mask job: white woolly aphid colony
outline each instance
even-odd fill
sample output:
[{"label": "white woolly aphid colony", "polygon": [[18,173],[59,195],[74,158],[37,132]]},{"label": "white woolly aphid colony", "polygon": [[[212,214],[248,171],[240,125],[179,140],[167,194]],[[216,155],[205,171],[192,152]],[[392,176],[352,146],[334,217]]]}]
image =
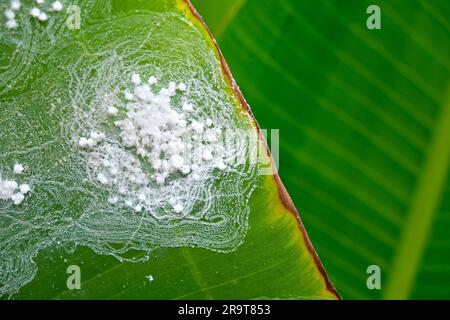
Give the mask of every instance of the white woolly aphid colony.
[{"label": "white woolly aphid colony", "polygon": [[[233,94],[215,52],[204,38],[204,33],[178,12],[144,12],[113,16],[107,1],[103,7],[94,1],[76,1],[84,15],[82,32],[78,33],[51,21],[44,22],[29,15],[34,6],[51,16],[48,4],[38,5],[32,0],[23,3],[19,11],[15,11],[18,28],[10,31],[4,25],[7,19],[0,17],[0,33],[9,37],[7,43],[29,43],[31,49],[17,55],[7,70],[4,92],[26,90],[27,95],[7,94],[2,106],[7,112],[6,117],[0,117],[8,130],[0,130],[0,136],[17,149],[3,157],[0,180],[1,184],[0,216],[2,226],[2,258],[0,262],[0,275],[0,297],[13,294],[37,275],[36,257],[42,250],[61,246],[72,252],[78,247],[87,247],[97,254],[113,256],[121,261],[141,261],[157,258],[151,254],[156,248],[198,247],[219,252],[230,252],[243,243],[248,230],[251,197],[259,182],[258,164],[249,160],[248,150],[253,144],[245,141],[227,142],[230,138],[256,132],[248,113],[240,108],[238,98]],[[17,154],[26,159],[24,174],[15,176],[12,169]],[[42,63],[50,64],[41,74],[31,70]],[[144,252],[143,258],[135,259],[135,252]],[[20,78],[30,70],[30,78]],[[26,128],[16,134],[14,128]]]},{"label": "white woolly aphid colony", "polygon": [[126,102],[125,108],[112,105],[105,106],[104,113],[119,131],[119,139],[114,139],[114,133],[109,137],[102,131],[92,131],[87,135],[79,138],[78,146],[87,152],[88,163],[98,182],[110,190],[108,202],[112,205],[121,204],[131,208],[137,212],[145,210],[154,211],[156,201],[158,209],[164,209],[165,213],[182,213],[187,205],[176,195],[167,199],[162,193],[159,198],[155,197],[155,191],[163,193],[163,189],[170,184],[183,182],[187,186],[207,179],[211,170],[224,170],[227,166],[224,160],[224,151],[219,139],[221,128],[215,127],[212,120],[208,118],[200,119],[194,116],[194,106],[186,100],[176,109],[171,100],[176,94],[183,96],[187,84],[171,82],[157,92],[154,88],[158,81],[155,77],[150,77],[147,82],[142,81],[140,75],[134,73],[131,78],[133,90],[122,93]]}]

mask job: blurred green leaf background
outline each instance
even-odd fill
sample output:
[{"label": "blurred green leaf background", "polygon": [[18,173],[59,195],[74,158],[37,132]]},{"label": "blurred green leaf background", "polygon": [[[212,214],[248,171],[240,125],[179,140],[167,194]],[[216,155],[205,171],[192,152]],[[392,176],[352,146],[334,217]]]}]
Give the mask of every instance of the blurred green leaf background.
[{"label": "blurred green leaf background", "polygon": [[[209,26],[227,60],[232,72],[262,128],[280,128],[280,174],[299,211],[311,238],[332,280],[343,297],[349,299],[378,299],[391,298],[408,299],[450,298],[450,181],[449,164],[450,142],[450,85],[449,81],[450,23],[450,2],[446,0],[381,0],[375,1],[345,0],[193,0],[194,4]],[[382,273],[382,290],[369,290],[366,285],[368,265],[379,265]],[[375,4],[381,8],[381,30],[367,30],[367,6]]]}]

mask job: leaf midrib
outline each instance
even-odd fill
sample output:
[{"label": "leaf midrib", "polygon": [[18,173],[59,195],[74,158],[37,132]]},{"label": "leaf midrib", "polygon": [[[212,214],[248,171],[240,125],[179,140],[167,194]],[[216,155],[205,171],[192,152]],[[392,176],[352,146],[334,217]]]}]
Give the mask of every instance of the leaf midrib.
[{"label": "leaf midrib", "polygon": [[441,115],[435,128],[427,155],[426,156],[423,170],[417,181],[414,197],[411,202],[411,206],[402,233],[389,277],[387,286],[383,296],[386,299],[406,299],[410,296],[418,269],[421,261],[437,210],[439,204],[443,194],[450,161],[450,84],[448,84],[442,109]]}]

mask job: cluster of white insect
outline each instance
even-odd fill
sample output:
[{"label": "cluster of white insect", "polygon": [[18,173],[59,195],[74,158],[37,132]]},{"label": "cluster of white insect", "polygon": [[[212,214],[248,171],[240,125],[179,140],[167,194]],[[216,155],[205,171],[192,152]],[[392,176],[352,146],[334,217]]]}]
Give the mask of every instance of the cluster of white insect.
[{"label": "cluster of white insect", "polygon": [[[40,21],[44,21],[48,20],[49,16],[46,10],[54,12],[59,12],[63,10],[63,4],[59,1],[55,1],[48,5],[44,0],[36,0],[36,6],[29,10],[29,15],[35,18]],[[11,0],[10,5],[8,9],[6,9],[4,13],[7,19],[6,26],[9,29],[14,29],[18,27],[18,22],[17,24],[16,16],[22,6],[21,0]]]},{"label": "cluster of white insect", "polygon": [[80,147],[85,148],[91,148],[95,147],[98,143],[105,139],[105,134],[101,132],[97,132],[93,131],[94,132],[91,132],[88,138],[82,137],[81,139],[80,137],[79,143]]},{"label": "cluster of white insect", "polygon": [[128,147],[135,148],[137,154],[148,161],[154,171],[152,177],[159,185],[164,184],[169,175],[178,172],[186,175],[190,174],[194,180],[200,180],[200,166],[204,161],[214,162],[214,166],[220,169],[224,169],[225,165],[221,157],[220,145],[215,144],[221,128],[214,128],[211,120],[199,121],[193,119],[189,116],[194,110],[193,105],[188,102],[182,103],[181,112],[177,112],[171,104],[171,100],[177,93],[186,91],[186,84],[170,82],[167,87],[163,88],[157,93],[152,92],[152,88],[157,82],[156,77],[150,77],[147,83],[142,83],[139,74],[132,74],[132,80],[134,87],[134,93],[126,92],[125,97],[128,101],[126,108],[126,118],[115,122],[115,125],[121,129],[121,140]]},{"label": "cluster of white insect", "polygon": [[[28,184],[19,184],[14,180],[2,180],[0,177],[0,200],[11,200],[16,205],[20,205],[24,200],[26,194],[30,192],[31,188]],[[24,167],[20,164],[15,164],[13,170],[16,175],[20,175],[24,171]]]},{"label": "cluster of white insect", "polygon": [[[154,90],[159,80],[152,76],[146,82],[142,81],[139,74],[132,74],[131,79],[133,90],[123,92],[126,103],[125,107],[106,105],[105,112],[106,117],[114,121],[114,125],[120,129],[120,144],[137,156],[136,158],[130,154],[120,153],[103,132],[93,131],[87,136],[79,138],[78,145],[83,149],[93,151],[94,149],[101,150],[103,155],[90,157],[91,165],[101,169],[95,178],[103,185],[119,186],[119,195],[127,192],[121,183],[125,180],[127,185],[140,186],[142,191],[138,198],[145,202],[146,196],[146,188],[152,181],[161,186],[165,184],[168,178],[184,177],[194,182],[202,180],[205,172],[205,167],[221,170],[227,169],[223,156],[223,145],[219,140],[222,129],[213,126],[213,121],[207,118],[202,120],[195,112],[194,106],[186,100],[183,94],[187,89],[186,84],[172,82],[158,91]],[[184,206],[174,201],[171,205],[175,213],[183,212]],[[171,99],[179,93],[181,101],[179,106],[174,106]],[[141,161],[152,170],[147,176],[141,166]],[[127,204],[139,212],[143,209],[141,204],[136,205],[131,203]],[[109,198],[110,204],[116,204],[119,200],[117,195]],[[114,158],[104,158],[105,154],[117,154]]]},{"label": "cluster of white insect", "polygon": [[12,0],[8,9],[6,9],[4,13],[7,19],[6,26],[9,29],[13,29],[17,27],[18,25],[16,19],[16,12],[20,9],[21,5],[21,4],[20,0]]}]

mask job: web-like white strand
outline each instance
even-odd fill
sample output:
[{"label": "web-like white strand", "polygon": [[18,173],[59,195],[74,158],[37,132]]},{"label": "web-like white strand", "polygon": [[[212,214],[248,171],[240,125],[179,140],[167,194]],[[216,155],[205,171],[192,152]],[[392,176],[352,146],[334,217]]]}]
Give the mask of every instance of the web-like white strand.
[{"label": "web-like white strand", "polygon": [[[27,181],[34,190],[22,205],[0,203],[0,296],[12,294],[34,278],[37,268],[33,260],[42,249],[60,245],[72,251],[78,246],[87,246],[102,255],[112,255],[121,260],[131,250],[140,250],[148,253],[155,248],[193,246],[224,252],[236,249],[244,240],[248,227],[249,199],[257,183],[257,166],[247,161],[242,161],[223,170],[203,170],[200,181],[192,181],[187,175],[172,176],[162,185],[149,184],[145,200],[145,211],[136,212],[128,207],[109,203],[108,199],[116,189],[99,183],[97,169],[90,160],[91,156],[124,158],[137,156],[120,142],[120,134],[105,114],[105,107],[126,105],[122,93],[129,88],[130,75],[137,72],[144,78],[156,76],[161,87],[167,86],[170,81],[186,83],[186,91],[182,96],[174,97],[173,106],[180,109],[184,98],[196,106],[194,117],[198,119],[211,119],[214,126],[237,132],[255,131],[244,114],[239,114],[236,98],[229,93],[219,62],[202,34],[179,14],[147,13],[114,18],[115,29],[111,29],[109,17],[83,30],[87,43],[74,42],[63,30],[63,21],[59,29],[38,33],[26,20],[22,21],[20,39],[6,38],[0,45],[11,48],[17,43],[30,49],[25,53],[20,50],[9,50],[14,56],[13,64],[7,68],[1,68],[0,93],[27,91],[25,95],[13,96],[0,104],[0,140],[6,148],[0,147],[0,167],[10,166],[12,159],[18,158],[29,170]],[[79,139],[92,131],[107,131],[105,143],[90,152],[79,148]],[[234,144],[226,153],[246,160],[248,148],[245,144]],[[183,204],[183,214],[174,214],[171,205],[173,199]],[[132,184],[120,198],[136,200]],[[36,78],[36,70],[42,70],[42,62],[48,63],[48,72]],[[12,113],[7,110],[17,110],[18,106],[24,111]],[[110,7],[102,3],[98,10]],[[138,159],[139,166],[144,166],[142,159]],[[150,175],[151,171],[143,168],[144,173]]]}]

